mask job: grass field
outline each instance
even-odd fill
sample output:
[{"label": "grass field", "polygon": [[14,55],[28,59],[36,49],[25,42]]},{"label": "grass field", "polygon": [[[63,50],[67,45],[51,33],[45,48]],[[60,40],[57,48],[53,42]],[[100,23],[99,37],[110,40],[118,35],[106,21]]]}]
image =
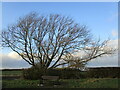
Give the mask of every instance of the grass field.
[{"label": "grass field", "polygon": [[5,75],[22,75],[22,71],[2,71],[2,73],[0,74]]},{"label": "grass field", "polygon": [[[69,88],[67,87],[72,88],[118,88],[118,79],[116,78],[112,79],[114,78],[102,78],[98,79],[94,78],[89,78],[91,79],[75,79],[77,80],[73,79],[65,79],[67,80],[63,79],[65,80],[61,79],[60,82],[61,84],[56,87],[61,88],[59,87],[63,88]],[[24,80],[18,79],[20,80],[4,80],[2,81],[3,87],[4,88],[40,88],[42,87],[38,86],[39,82],[39,80]],[[54,86],[49,85],[48,85],[43,86],[47,88],[47,87],[51,88]],[[119,80],[120,82],[120,79]]]},{"label": "grass field", "polygon": [[[119,79],[115,78],[89,78],[87,79],[60,79],[60,85],[57,86],[57,88],[118,88],[118,81],[120,81],[120,77]],[[39,81],[40,80],[25,80],[21,78],[22,79],[10,80],[2,80],[2,87],[5,88],[44,88],[42,87],[46,88],[50,87],[48,88],[53,88],[53,84],[52,87],[49,83],[49,85],[44,85],[43,87],[39,86],[38,87]],[[3,77],[5,75],[22,75],[22,71],[3,71],[2,73]]]}]

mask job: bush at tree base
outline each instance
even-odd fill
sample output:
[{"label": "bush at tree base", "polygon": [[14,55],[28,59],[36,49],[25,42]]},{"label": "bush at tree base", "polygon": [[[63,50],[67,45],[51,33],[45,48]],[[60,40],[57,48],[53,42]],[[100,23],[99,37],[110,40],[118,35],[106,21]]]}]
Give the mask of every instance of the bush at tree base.
[{"label": "bush at tree base", "polygon": [[41,76],[45,74],[44,73],[43,70],[40,69],[36,67],[30,67],[32,68],[25,69],[23,70],[23,74],[22,74],[24,79],[28,79],[32,80],[41,79]]}]

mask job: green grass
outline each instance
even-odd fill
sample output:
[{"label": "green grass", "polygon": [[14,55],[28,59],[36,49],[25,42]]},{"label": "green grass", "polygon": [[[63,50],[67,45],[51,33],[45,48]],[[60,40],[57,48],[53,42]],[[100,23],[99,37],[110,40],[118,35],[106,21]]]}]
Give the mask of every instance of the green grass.
[{"label": "green grass", "polygon": [[[116,78],[89,78],[87,79],[60,79],[61,85],[56,87],[60,88],[58,87],[65,88],[118,88],[118,79]],[[20,79],[16,80],[2,80],[2,87],[5,88],[40,88],[40,86],[38,86],[39,82],[39,80],[29,80]],[[22,75],[22,71],[4,71],[3,70],[2,75]],[[48,85],[50,86],[44,86],[45,88],[48,87],[52,88],[54,86]],[[119,81],[120,83],[120,79],[119,77]]]},{"label": "green grass", "polygon": [[[100,79],[96,78],[92,78],[88,79],[84,79],[72,80],[62,80],[65,81],[67,83],[69,84],[65,87],[76,88],[118,88],[118,79],[116,78],[98,78]],[[120,79],[119,80],[120,82]]]},{"label": "green grass", "polygon": [[2,87],[5,88],[37,88],[39,86],[37,86],[39,82],[39,80],[3,80],[2,83]]},{"label": "green grass", "polygon": [[22,71],[2,71],[2,75],[22,75]]},{"label": "green grass", "polygon": [[[100,79],[96,78],[91,78],[89,79],[62,79],[60,80],[61,84],[61,85],[57,87],[60,88],[58,87],[64,88],[118,88],[118,79],[116,78],[98,78]],[[41,87],[38,87],[39,81],[40,80],[24,80],[20,79],[22,80],[3,80],[3,88],[39,88]],[[52,86],[44,86],[47,87],[51,87],[52,89]],[[120,82],[120,79],[119,80]]]}]

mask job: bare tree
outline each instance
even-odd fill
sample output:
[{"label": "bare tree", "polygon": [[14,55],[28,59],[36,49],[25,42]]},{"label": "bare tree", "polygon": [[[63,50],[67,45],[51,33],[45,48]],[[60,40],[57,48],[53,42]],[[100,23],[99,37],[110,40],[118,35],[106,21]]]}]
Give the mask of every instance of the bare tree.
[{"label": "bare tree", "polygon": [[2,43],[4,47],[9,47],[14,51],[20,55],[23,59],[31,65],[34,66],[39,65],[40,68],[52,68],[56,67],[60,65],[66,64],[67,63],[63,63],[59,64],[58,62],[62,59],[60,58],[70,52],[71,53],[76,51],[74,50],[78,50],[82,48],[88,43],[90,42],[91,37],[90,33],[84,25],[79,25],[72,20],[71,18],[63,16],[57,14],[53,14],[46,16],[39,15],[36,13],[31,13],[21,18],[13,25],[8,27],[7,30],[3,31],[2,34]]},{"label": "bare tree", "polygon": [[90,43],[80,50],[79,49],[79,54],[80,52],[85,53],[81,56],[76,56],[72,53],[70,53],[66,55],[65,56],[63,59],[64,61],[68,63],[68,67],[76,68],[79,69],[84,68],[86,64],[90,61],[99,57],[101,57],[107,55],[111,55],[115,53],[116,50],[117,52],[117,48],[110,47],[108,44],[110,40],[109,39],[102,42],[100,40],[99,38],[99,40],[95,42],[96,41],[91,41]]}]

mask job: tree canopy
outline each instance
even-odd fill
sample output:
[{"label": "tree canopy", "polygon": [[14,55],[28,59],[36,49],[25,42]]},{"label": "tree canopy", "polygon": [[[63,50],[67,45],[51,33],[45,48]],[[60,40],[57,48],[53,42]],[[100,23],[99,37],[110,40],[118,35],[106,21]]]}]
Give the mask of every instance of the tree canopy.
[{"label": "tree canopy", "polygon": [[[7,30],[3,31],[2,32],[2,45],[5,47],[9,47],[14,51],[20,55],[23,59],[31,65],[34,66],[39,64],[39,67],[44,68],[54,68],[60,65],[67,64],[68,62],[72,62],[70,60],[65,58],[66,55],[71,54],[78,51],[83,50],[89,53],[87,57],[83,59],[85,60],[85,63],[86,62],[94,58],[101,56],[105,54],[111,54],[114,50],[112,49],[106,50],[102,47],[105,47],[107,43],[107,41],[105,41],[100,44],[97,43],[100,41],[93,43],[95,44],[91,43],[92,41],[92,36],[90,32],[85,25],[80,25],[77,23],[72,19],[68,17],[56,14],[52,14],[44,16],[37,14],[39,13],[33,12],[32,12],[18,19],[17,23],[14,24],[10,26],[8,26]],[[58,63],[62,60],[64,62],[60,63]],[[79,58],[79,61],[84,60]],[[77,61],[73,59],[72,57],[72,61]],[[90,47],[91,48],[86,48],[86,46]]]}]

